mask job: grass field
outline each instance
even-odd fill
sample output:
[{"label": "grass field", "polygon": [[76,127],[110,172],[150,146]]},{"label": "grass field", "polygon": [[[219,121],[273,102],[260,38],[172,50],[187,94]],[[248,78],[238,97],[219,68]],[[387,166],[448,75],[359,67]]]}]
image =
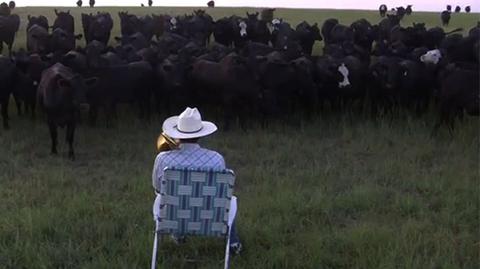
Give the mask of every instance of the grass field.
[{"label": "grass field", "polygon": [[[235,170],[238,178],[235,192],[239,199],[238,231],[246,247],[245,253],[232,259],[231,268],[366,268],[478,268],[480,250],[479,207],[479,119],[467,118],[458,124],[453,138],[443,129],[436,138],[429,137],[434,119],[433,114],[419,118],[404,117],[374,121],[362,115],[347,118],[330,115],[318,115],[313,122],[299,121],[297,125],[273,123],[268,129],[252,128],[245,132],[236,129],[226,132],[222,130],[204,141],[204,145],[224,154],[228,166]],[[77,161],[71,162],[66,158],[67,146],[60,143],[60,156],[49,156],[50,142],[47,128],[40,115],[35,122],[16,115],[12,109],[11,131],[0,130],[0,268],[149,268],[154,224],[150,214],[154,197],[151,185],[151,171],[155,155],[154,144],[163,120],[167,115],[155,116],[150,125],[131,116],[132,111],[125,109],[120,114],[121,120],[116,128],[79,126],[76,136]],[[161,268],[221,268],[223,243],[216,240],[191,240],[179,247],[168,241],[160,250]],[[280,10],[277,14],[295,23],[302,19],[320,22],[328,17],[339,17],[345,24],[359,17],[377,18],[376,12]],[[478,14],[461,14],[462,22],[453,18],[451,28],[459,26],[470,28],[478,18]],[[437,14],[419,14],[407,18],[405,25],[415,20],[427,21],[431,26],[437,24]],[[51,9],[36,8],[20,9],[16,12],[24,14],[54,14]],[[234,13],[242,14],[244,9],[216,9],[209,11],[216,17]],[[186,13],[189,9],[154,9],[162,13]],[[134,8],[131,12],[140,13],[148,9]],[[77,19],[80,11],[73,9]]]}]

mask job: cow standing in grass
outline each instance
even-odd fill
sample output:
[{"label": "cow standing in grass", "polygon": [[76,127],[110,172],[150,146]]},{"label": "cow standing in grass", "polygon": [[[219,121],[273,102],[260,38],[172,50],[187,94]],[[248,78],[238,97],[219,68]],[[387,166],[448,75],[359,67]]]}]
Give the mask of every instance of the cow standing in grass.
[{"label": "cow standing in grass", "polygon": [[451,12],[447,10],[446,10],[441,13],[441,17],[442,25],[444,26],[448,26],[451,16]]},{"label": "cow standing in grass", "polygon": [[57,127],[67,127],[66,134],[66,140],[69,145],[69,150],[68,155],[70,159],[74,160],[75,156],[73,146],[75,129],[81,104],[86,102],[86,96],[87,88],[96,83],[96,79],[90,79],[86,80],[81,76],[74,73],[70,68],[58,63],[44,71],[38,89],[38,97],[39,103],[45,111],[47,116],[47,123],[49,127],[51,139],[51,154],[57,154]]},{"label": "cow standing in grass", "polygon": [[381,17],[385,17],[386,14],[388,9],[386,5],[385,4],[381,4],[383,5],[380,5],[379,9],[379,13]]},{"label": "cow standing in grass", "polygon": [[406,15],[411,15],[412,13],[412,5],[407,5],[407,8],[405,9]]}]

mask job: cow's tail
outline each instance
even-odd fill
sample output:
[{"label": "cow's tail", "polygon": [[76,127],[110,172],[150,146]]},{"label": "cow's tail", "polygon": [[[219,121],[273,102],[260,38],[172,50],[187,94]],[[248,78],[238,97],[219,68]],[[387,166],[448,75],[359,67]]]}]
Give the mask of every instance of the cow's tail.
[{"label": "cow's tail", "polygon": [[453,30],[445,33],[447,35],[458,32],[463,31],[463,28],[457,28]]}]

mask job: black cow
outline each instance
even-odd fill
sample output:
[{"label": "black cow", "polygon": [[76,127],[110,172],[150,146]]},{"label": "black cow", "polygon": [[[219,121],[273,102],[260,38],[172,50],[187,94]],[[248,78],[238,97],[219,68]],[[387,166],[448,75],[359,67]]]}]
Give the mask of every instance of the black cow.
[{"label": "black cow", "polygon": [[90,15],[82,13],[82,25],[84,30],[84,34],[87,44],[95,40],[99,41],[106,45],[108,44],[110,37],[111,31],[113,27],[113,19],[109,13],[98,13],[95,15],[90,14]]},{"label": "black cow", "polygon": [[331,32],[335,25],[339,24],[339,22],[338,20],[334,18],[330,18],[330,19],[325,20],[324,24],[322,25],[321,32],[322,35],[326,44],[329,44],[333,42],[331,35]]},{"label": "black cow", "polygon": [[473,36],[464,37],[460,34],[455,34],[447,36],[443,39],[440,45],[441,51],[445,54],[444,57],[448,59],[448,62],[463,62],[478,63],[478,39]]},{"label": "black cow", "polygon": [[451,15],[450,11],[446,10],[441,13],[441,17],[442,25],[444,26],[448,26],[451,16]]},{"label": "black cow", "polygon": [[213,35],[215,39],[215,41],[223,45],[227,46],[231,46],[233,42],[234,38],[234,34],[233,29],[232,22],[230,18],[225,17],[217,20],[215,23],[213,31]]},{"label": "black cow", "polygon": [[38,89],[38,97],[39,103],[45,111],[47,116],[47,123],[49,127],[52,144],[51,149],[51,154],[57,154],[57,127],[67,127],[66,136],[66,140],[69,145],[69,149],[68,156],[73,160],[75,157],[73,146],[74,136],[80,105],[86,102],[86,93],[88,89],[96,83],[96,79],[85,79],[81,76],[74,73],[70,68],[58,63],[44,71]]},{"label": "black cow", "polygon": [[247,36],[250,41],[268,44],[271,38],[271,34],[266,21],[262,20],[259,20],[258,17],[259,13],[258,12],[254,13],[251,14],[247,12]]},{"label": "black cow", "polygon": [[142,61],[122,65],[118,65],[101,68],[91,71],[94,76],[98,78],[98,82],[95,88],[87,94],[88,103],[90,104],[90,120],[93,125],[96,121],[97,117],[97,112],[99,107],[105,107],[106,113],[107,125],[111,125],[112,116],[116,116],[116,104],[126,103],[128,104],[137,103],[140,109],[140,117],[145,117],[149,118],[150,114],[150,97],[154,84],[154,75],[152,67],[148,62]]},{"label": "black cow", "polygon": [[478,65],[476,69],[472,70],[456,68],[454,65],[449,65],[445,70],[441,76],[441,88],[437,98],[439,101],[439,119],[433,130],[432,134],[435,134],[439,127],[443,124],[447,124],[451,135],[454,128],[454,122],[456,117],[461,116],[466,112],[470,115],[479,116],[480,98],[478,89],[480,88],[479,82],[480,80],[478,70]]},{"label": "black cow", "polygon": [[460,13],[461,11],[461,7],[460,6],[456,6],[455,11],[455,13]]},{"label": "black cow", "polygon": [[209,41],[211,35],[213,31],[213,18],[209,15],[203,10],[195,10],[194,15],[188,18],[185,22],[185,36],[195,41],[200,45],[205,46]]},{"label": "black cow", "polygon": [[238,118],[242,127],[245,127],[247,117],[255,112],[259,92],[258,87],[245,60],[233,52],[217,63],[204,60],[198,60],[192,64],[191,79],[194,92],[195,103],[200,107],[213,105],[222,107],[225,123],[225,128],[228,129],[232,120]]},{"label": "black cow", "polygon": [[380,5],[379,9],[379,13],[381,17],[385,17],[386,14],[388,10],[387,6],[385,4],[381,4],[383,5]]},{"label": "black cow", "polygon": [[28,29],[27,36],[27,48],[28,52],[32,53],[36,53],[44,55],[50,52],[51,50],[51,41],[50,36],[47,29],[46,29],[39,25],[35,24]]},{"label": "black cow", "polygon": [[207,5],[209,8],[214,8],[215,6],[215,2],[212,0],[213,1],[209,1],[208,0]]},{"label": "black cow", "polygon": [[407,5],[406,9],[405,10],[406,15],[411,15],[412,13],[412,5]]},{"label": "black cow", "polygon": [[345,25],[340,24],[336,24],[331,30],[330,35],[331,40],[329,41],[332,43],[341,44],[345,42],[353,43],[354,41],[354,33],[353,28],[350,27]]},{"label": "black cow", "polygon": [[52,25],[53,30],[60,28],[64,30],[69,33],[73,34],[75,29],[74,24],[74,19],[69,10],[66,12],[60,12],[59,13],[57,9],[55,9],[55,13],[57,17],[54,22],[53,27]]},{"label": "black cow", "polygon": [[371,65],[369,71],[368,90],[371,103],[371,107],[373,116],[376,116],[379,109],[382,109],[388,112],[392,111],[395,104],[397,104],[397,93],[400,92],[401,83],[400,79],[401,73],[401,68],[400,64],[401,59],[397,57],[381,56]]},{"label": "black cow", "polygon": [[400,19],[404,19],[402,18],[404,17],[406,13],[406,9],[405,8],[400,6],[401,7],[397,7],[396,10],[396,17],[397,15]]},{"label": "black cow", "polygon": [[148,0],[148,6],[151,7],[152,7],[153,3],[153,0]]},{"label": "black cow", "polygon": [[260,19],[268,23],[272,23],[272,22],[274,18],[274,11],[277,9],[273,8],[266,8],[261,10]]},{"label": "black cow", "polygon": [[465,12],[468,13],[472,12],[471,11],[471,7],[470,6],[466,6],[465,8]]},{"label": "black cow", "polygon": [[5,16],[0,16],[0,53],[2,53],[3,49],[3,43],[7,44],[9,52],[9,54],[11,54],[14,41],[17,30],[18,31],[20,24],[20,19],[18,15],[16,14],[11,14],[13,15]]},{"label": "black cow", "polygon": [[452,8],[452,6],[451,5],[447,5],[446,8],[447,11],[451,12]]},{"label": "black cow", "polygon": [[296,30],[296,37],[299,41],[303,51],[305,54],[310,55],[312,54],[312,49],[315,42],[316,41],[321,41],[323,40],[320,34],[320,30],[317,23],[310,25],[306,22],[304,21],[298,25],[297,26],[295,32]]},{"label": "black cow", "polygon": [[28,34],[28,30],[34,25],[37,25],[42,27],[45,29],[49,29],[49,24],[48,20],[45,16],[41,15],[37,17],[38,16],[32,16],[28,15],[28,23],[26,29]]},{"label": "black cow", "polygon": [[152,17],[148,15],[143,17],[138,17],[132,14],[128,14],[128,12],[119,12],[121,31],[122,36],[128,36],[139,32],[143,34],[147,40],[151,40],[154,34],[154,29],[155,23]]},{"label": "black cow", "polygon": [[375,32],[373,27],[369,21],[365,19],[360,19],[353,22],[350,26],[350,28],[352,28],[354,35],[354,44],[359,46],[364,50],[367,55],[370,54],[371,49],[375,36]]},{"label": "black cow", "polygon": [[13,1],[10,1],[9,3],[9,7],[11,10],[15,9],[16,5],[17,4]]},{"label": "black cow", "polygon": [[190,65],[177,56],[172,54],[161,62],[157,64],[155,72],[157,83],[159,83],[157,90],[154,91],[154,95],[156,102],[158,113],[160,108],[169,113],[181,109],[186,104],[192,102],[191,91],[188,90],[187,79],[187,71]]},{"label": "black cow", "polygon": [[0,74],[0,100],[1,112],[3,119],[3,125],[4,129],[9,129],[8,105],[10,97],[14,89],[15,82],[16,78],[16,70],[15,63],[8,57],[0,55],[0,67],[2,71]]},{"label": "black cow", "polygon": [[95,5],[95,0],[89,0],[89,5],[92,9]]},{"label": "black cow", "polygon": [[0,5],[0,16],[9,16],[11,14],[11,10],[7,3],[3,2]]},{"label": "black cow", "polygon": [[42,60],[38,54],[29,55],[24,49],[21,49],[13,55],[17,66],[17,81],[14,92],[14,95],[18,110],[21,111],[21,105],[23,104],[25,108],[25,112],[30,112],[32,118],[35,116],[35,112],[37,100],[37,88],[43,71],[48,67],[48,63]]},{"label": "black cow", "polygon": [[54,30],[53,29],[51,36],[51,50],[55,52],[67,53],[68,52],[74,49],[75,49],[76,40],[78,40],[82,38],[82,34],[76,35],[74,35],[74,34],[67,31],[62,28],[58,28]]},{"label": "black cow", "polygon": [[76,1],[77,7],[82,7],[83,3],[82,0],[78,0],[77,3]]},{"label": "black cow", "polygon": [[381,20],[378,26],[376,40],[378,41],[385,40],[389,40],[391,31],[394,27],[399,25],[400,23],[400,19],[398,16],[394,15],[387,15],[387,18]]}]

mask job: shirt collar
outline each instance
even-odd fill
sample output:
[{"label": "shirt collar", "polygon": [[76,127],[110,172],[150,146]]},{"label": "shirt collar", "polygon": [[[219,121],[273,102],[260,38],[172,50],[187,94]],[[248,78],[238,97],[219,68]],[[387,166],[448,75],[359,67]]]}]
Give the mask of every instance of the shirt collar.
[{"label": "shirt collar", "polygon": [[201,147],[200,146],[198,143],[181,143],[179,146],[180,149],[185,150],[197,149]]}]

